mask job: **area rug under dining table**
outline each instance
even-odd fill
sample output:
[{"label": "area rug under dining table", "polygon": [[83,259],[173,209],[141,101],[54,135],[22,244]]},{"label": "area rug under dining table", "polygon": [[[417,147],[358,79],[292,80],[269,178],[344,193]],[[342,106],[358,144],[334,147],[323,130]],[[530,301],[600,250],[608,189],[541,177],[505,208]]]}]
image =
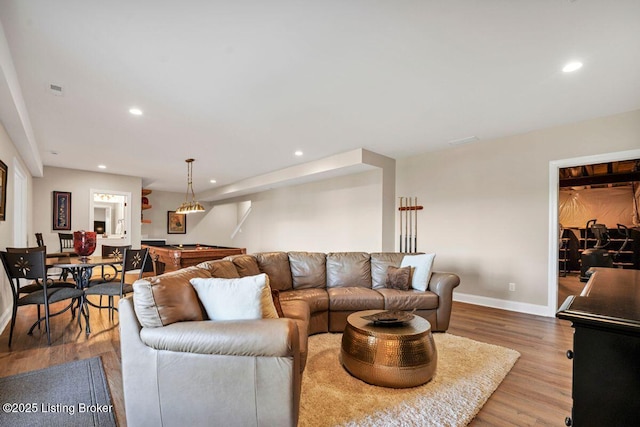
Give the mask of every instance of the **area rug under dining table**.
[{"label": "area rug under dining table", "polygon": [[404,426],[465,426],[471,421],[513,367],[520,355],[517,351],[445,333],[434,333],[438,356],[437,370],[433,379],[425,385],[404,389],[396,389],[373,386],[351,376],[340,364],[339,357],[342,334],[327,333],[309,337],[309,353],[303,377],[299,427],[344,426],[353,427]]}]

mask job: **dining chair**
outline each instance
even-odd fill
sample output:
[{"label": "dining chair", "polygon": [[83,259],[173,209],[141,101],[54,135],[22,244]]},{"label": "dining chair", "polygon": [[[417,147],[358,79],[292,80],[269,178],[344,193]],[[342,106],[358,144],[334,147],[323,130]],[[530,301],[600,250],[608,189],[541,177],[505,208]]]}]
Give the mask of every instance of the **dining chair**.
[{"label": "dining chair", "polygon": [[[112,265],[100,265],[100,276],[96,278],[92,276],[89,286],[93,283],[97,284],[106,282],[115,281],[120,279],[119,275],[122,271],[121,264],[116,264]],[[102,245],[101,249],[102,257],[108,257],[118,259],[116,260],[123,259],[124,251],[131,248],[132,245],[112,246],[114,245]],[[99,305],[102,306],[102,294],[100,297]]]},{"label": "dining chair", "polygon": [[[94,272],[91,278],[91,283],[99,283],[120,280],[121,264],[101,265],[99,274]],[[101,250],[101,256],[104,257],[113,258],[116,260],[122,260],[123,258],[125,249],[130,249],[131,245],[116,246],[106,245],[102,245]]]},{"label": "dining chair", "polygon": [[[125,248],[124,251],[119,281],[112,281],[112,280],[90,284],[85,290],[85,302],[90,305],[100,309],[105,308],[110,309],[110,317],[113,321],[114,315],[114,311],[118,311],[113,301],[115,296],[122,298],[124,295],[133,291],[132,286],[132,282],[142,277],[148,259],[148,248],[140,249],[135,249]],[[98,304],[96,304],[90,301],[87,297],[92,295],[108,296],[108,305],[102,305],[102,298]],[[137,276],[132,279],[127,279],[127,272],[137,272]]]},{"label": "dining chair", "polygon": [[[48,345],[51,345],[50,318],[61,314],[73,307],[76,300],[82,308],[84,295],[83,291],[75,287],[59,286],[48,286],[54,282],[47,277],[46,260],[46,247],[39,247],[35,248],[8,248],[0,253],[3,265],[11,286],[13,302],[9,341],[11,347],[13,332],[15,325],[18,307],[29,305],[38,305],[38,318],[27,333],[32,336],[33,329],[44,321],[47,334]],[[50,310],[50,304],[70,299],[69,304],[64,308],[52,314]],[[30,285],[22,286],[21,280],[33,281]],[[44,306],[45,316],[40,317],[40,306]],[[78,316],[78,323],[82,331],[81,316]],[[75,311],[72,311],[72,318],[75,318]]]},{"label": "dining chair", "polygon": [[60,252],[74,252],[74,246],[73,233],[58,233],[59,237],[60,245]]},{"label": "dining chair", "polygon": [[35,233],[37,244],[38,247],[42,247],[45,246],[42,233]]},{"label": "dining chair", "polygon": [[[50,288],[62,287],[75,288],[75,283],[67,280],[65,274],[63,278],[62,275],[55,273],[51,274],[47,267],[47,278],[49,279],[47,286]],[[28,293],[42,289],[42,283],[36,280],[31,280],[28,284],[22,285],[19,289],[20,293]],[[36,248],[17,248],[7,247],[6,251],[10,253],[22,253],[26,250],[35,251],[43,251],[46,259],[47,250],[46,252],[46,246],[39,246]]]}]

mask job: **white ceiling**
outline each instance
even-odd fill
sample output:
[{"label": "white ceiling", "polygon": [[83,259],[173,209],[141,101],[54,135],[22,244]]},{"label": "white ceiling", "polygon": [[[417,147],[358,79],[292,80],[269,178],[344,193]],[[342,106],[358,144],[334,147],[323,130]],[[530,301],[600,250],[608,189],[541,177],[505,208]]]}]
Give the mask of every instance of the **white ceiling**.
[{"label": "white ceiling", "polygon": [[[484,140],[640,108],[640,0],[550,0],[344,1],[176,1],[0,0],[0,16],[42,161],[46,165],[96,171],[99,163],[107,165],[105,172],[143,177],[143,185],[157,190],[184,191],[186,184],[186,158],[194,157],[194,186],[197,193],[291,166],[359,148],[396,158],[449,147],[447,141],[473,136]],[[578,58],[585,66],[573,74],[561,73],[562,65]],[[48,85],[62,85],[65,96],[53,96]],[[127,113],[130,106],[139,106],[145,114],[138,118]],[[304,150],[304,157],[294,157],[294,150]],[[5,95],[0,103],[13,102]]]}]

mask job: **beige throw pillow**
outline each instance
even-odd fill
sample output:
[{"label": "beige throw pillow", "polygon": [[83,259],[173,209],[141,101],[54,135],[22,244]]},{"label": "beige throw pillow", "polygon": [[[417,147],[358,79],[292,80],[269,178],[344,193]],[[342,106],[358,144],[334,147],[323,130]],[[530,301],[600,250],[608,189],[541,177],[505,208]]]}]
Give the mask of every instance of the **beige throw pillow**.
[{"label": "beige throw pillow", "polygon": [[266,318],[279,318],[274,304],[267,275],[263,273],[258,275],[232,279],[214,278],[205,279],[195,278],[191,282],[210,320],[244,320]]},{"label": "beige throw pillow", "polygon": [[411,285],[412,288],[420,291],[427,291],[429,281],[431,277],[433,264],[436,254],[432,252],[432,254],[406,255],[402,258],[401,267],[409,266],[414,268],[412,272]]}]

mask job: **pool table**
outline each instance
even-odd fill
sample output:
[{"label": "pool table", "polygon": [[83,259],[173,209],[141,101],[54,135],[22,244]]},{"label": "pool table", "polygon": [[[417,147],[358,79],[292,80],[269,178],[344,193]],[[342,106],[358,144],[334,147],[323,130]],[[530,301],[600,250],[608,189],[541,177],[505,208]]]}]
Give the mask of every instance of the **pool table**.
[{"label": "pool table", "polygon": [[149,253],[154,264],[156,274],[161,274],[165,272],[173,271],[190,266],[196,265],[204,261],[224,258],[229,255],[246,254],[246,248],[236,248],[202,244],[181,244],[177,245],[165,244],[141,244],[142,248],[149,248]]}]

